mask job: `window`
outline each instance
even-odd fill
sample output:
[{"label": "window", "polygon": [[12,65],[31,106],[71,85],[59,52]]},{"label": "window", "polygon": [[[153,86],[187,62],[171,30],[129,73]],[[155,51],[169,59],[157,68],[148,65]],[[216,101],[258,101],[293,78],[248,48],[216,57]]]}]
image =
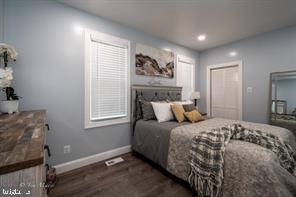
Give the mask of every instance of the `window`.
[{"label": "window", "polygon": [[177,86],[182,87],[182,100],[190,100],[191,93],[195,91],[195,85],[194,87],[195,81],[195,63],[194,59],[189,58],[184,56],[178,55],[177,62]]},{"label": "window", "polygon": [[85,35],[85,115],[85,128],[104,126],[115,124],[125,123],[130,121],[130,62],[130,45],[129,41],[120,38],[97,32],[86,30]]}]

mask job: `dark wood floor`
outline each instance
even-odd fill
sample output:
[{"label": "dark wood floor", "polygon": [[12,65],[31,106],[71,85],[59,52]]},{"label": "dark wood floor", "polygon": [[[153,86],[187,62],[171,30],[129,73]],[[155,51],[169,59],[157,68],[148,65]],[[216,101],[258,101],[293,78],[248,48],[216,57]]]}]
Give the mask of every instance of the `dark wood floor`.
[{"label": "dark wood floor", "polygon": [[105,166],[104,162],[101,162],[77,169],[60,175],[57,185],[50,193],[49,197],[84,197],[89,196],[112,197],[149,197],[147,196],[156,197],[191,197],[192,194],[188,186],[182,182],[174,179],[162,170],[143,159],[130,153],[121,156],[124,158],[125,162],[109,167]]}]

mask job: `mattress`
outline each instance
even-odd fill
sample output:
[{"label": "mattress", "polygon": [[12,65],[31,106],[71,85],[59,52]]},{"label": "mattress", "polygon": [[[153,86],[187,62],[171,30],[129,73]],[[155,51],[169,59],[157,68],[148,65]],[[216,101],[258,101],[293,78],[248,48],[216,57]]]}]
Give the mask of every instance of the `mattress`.
[{"label": "mattress", "polygon": [[147,121],[143,120],[139,120],[136,124],[133,138],[132,142],[132,146],[133,150],[143,155],[152,161],[158,164],[164,168],[167,166],[168,150],[169,144],[170,134],[173,129],[179,126],[185,125],[191,123],[185,122],[179,123],[175,121],[171,121],[159,123],[157,120],[149,120]]}]

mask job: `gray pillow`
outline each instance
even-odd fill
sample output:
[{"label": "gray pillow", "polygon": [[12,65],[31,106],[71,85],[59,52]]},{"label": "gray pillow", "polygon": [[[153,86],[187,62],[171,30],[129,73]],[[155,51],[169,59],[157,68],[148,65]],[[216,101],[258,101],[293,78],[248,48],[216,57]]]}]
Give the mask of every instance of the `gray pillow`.
[{"label": "gray pillow", "polygon": [[142,115],[143,120],[155,120],[156,118],[151,102],[141,100],[140,103]]},{"label": "gray pillow", "polygon": [[183,109],[184,107],[185,112],[190,112],[194,110],[196,110],[196,108],[194,104],[183,104]]}]

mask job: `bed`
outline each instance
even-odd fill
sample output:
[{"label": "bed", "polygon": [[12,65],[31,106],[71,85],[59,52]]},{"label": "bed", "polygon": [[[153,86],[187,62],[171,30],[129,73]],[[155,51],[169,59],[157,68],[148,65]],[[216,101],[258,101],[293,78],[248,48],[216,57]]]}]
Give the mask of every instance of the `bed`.
[{"label": "bed", "polygon": [[[189,171],[189,167],[188,162],[191,139],[200,132],[205,130],[222,127],[229,124],[235,123],[239,123],[247,128],[256,129],[278,136],[281,140],[289,143],[294,150],[296,149],[296,143],[295,138],[289,130],[283,128],[262,124],[231,120],[219,118],[212,118],[193,124],[187,122],[179,123],[171,121],[159,123],[155,120],[145,121],[141,119],[138,103],[139,99],[152,100],[161,100],[165,99],[174,100],[180,100],[181,94],[181,88],[175,87],[158,87],[134,86],[133,89],[133,139],[133,151],[137,152],[160,166],[175,176],[186,181]],[[296,177],[281,167],[275,154],[269,150],[257,145],[242,141],[235,140],[231,140],[225,151],[224,178],[222,188],[222,196],[283,196],[287,197],[292,196],[296,196]]]}]

